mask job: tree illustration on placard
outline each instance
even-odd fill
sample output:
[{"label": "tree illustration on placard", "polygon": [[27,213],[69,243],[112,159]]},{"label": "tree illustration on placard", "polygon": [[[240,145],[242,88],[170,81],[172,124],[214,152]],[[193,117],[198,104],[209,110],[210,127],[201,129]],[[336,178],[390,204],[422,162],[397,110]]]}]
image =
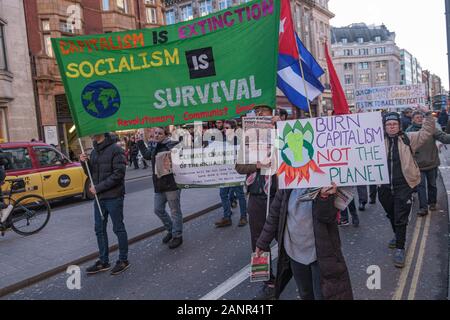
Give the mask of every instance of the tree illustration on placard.
[{"label": "tree illustration on placard", "polygon": [[283,161],[277,172],[278,176],[285,174],[285,182],[286,186],[290,185],[297,179],[297,185],[301,183],[303,179],[308,182],[310,181],[311,171],[316,173],[325,174],[317,165],[313,159],[315,151],[313,146],[314,138],[314,132],[313,128],[309,122],[303,127],[300,121],[297,121],[293,127],[288,123],[285,125],[282,136],[278,137],[280,143],[281,157]]}]

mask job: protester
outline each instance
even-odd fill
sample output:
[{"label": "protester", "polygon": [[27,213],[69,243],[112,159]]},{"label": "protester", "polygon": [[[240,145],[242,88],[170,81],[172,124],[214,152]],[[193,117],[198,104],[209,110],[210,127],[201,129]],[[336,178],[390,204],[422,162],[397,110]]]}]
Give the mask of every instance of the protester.
[{"label": "protester", "polygon": [[410,108],[406,108],[403,112],[401,119],[401,128],[403,132],[405,132],[412,122],[412,114],[413,110]]},{"label": "protester", "polygon": [[[418,214],[420,216],[426,216],[430,210],[432,211],[436,210],[437,198],[437,182],[436,184],[438,169],[440,165],[439,152],[435,142],[438,141],[444,144],[450,144],[450,134],[447,134],[437,128],[432,138],[426,141],[421,147],[417,148],[414,157],[419,167],[421,174],[421,181],[417,189],[419,197],[420,208]],[[418,111],[413,113],[413,124],[407,129],[407,133],[420,131],[422,128],[424,118],[422,112]],[[428,188],[428,198],[427,195],[427,186]]]},{"label": "protester", "polygon": [[93,182],[90,186],[90,192],[97,195],[100,205],[101,213],[95,200],[94,205],[95,229],[100,256],[98,260],[91,267],[87,268],[87,274],[93,274],[110,269],[109,258],[109,248],[107,230],[108,215],[110,216],[113,224],[113,231],[117,237],[119,249],[119,259],[111,272],[112,275],[116,275],[126,270],[130,265],[128,259],[128,238],[124,223],[123,207],[124,203],[125,187],[125,174],[126,170],[125,157],[123,149],[117,145],[117,137],[108,133],[93,136],[93,145],[94,149],[89,157],[84,153],[79,156],[86,174],[88,165],[92,174]]},{"label": "protester", "polygon": [[[148,148],[142,140],[138,140],[138,146],[144,158],[151,161],[153,173],[152,177],[154,189],[154,209],[155,213],[161,220],[167,232],[166,236],[162,240],[163,243],[168,245],[170,249],[174,249],[180,246],[183,242],[182,234],[183,220],[180,202],[181,192],[176,183],[172,173],[158,177],[155,170],[156,164],[156,158],[159,153],[170,151],[179,141],[172,141],[169,137],[169,132],[161,126],[154,129],[154,143],[149,144]],[[166,204],[169,204],[170,215],[165,211]]]},{"label": "protester", "polygon": [[390,177],[390,185],[381,185],[378,191],[380,202],[386,212],[396,237],[388,243],[390,248],[396,248],[394,256],[394,265],[399,268],[403,268],[405,263],[405,246],[407,226],[412,203],[412,194],[413,190],[420,182],[421,178],[420,171],[414,159],[414,152],[431,139],[435,130],[435,122],[431,113],[427,111],[427,117],[420,131],[406,134],[401,130],[401,121],[398,113],[393,112],[385,115],[383,122],[385,129],[386,145],[386,149],[388,153],[388,169]]},{"label": "protester", "polygon": [[286,121],[288,120],[288,116],[289,116],[287,111],[283,108],[279,108],[278,110],[277,108],[277,114],[280,118],[280,121]]},{"label": "protester", "polygon": [[[233,187],[224,187],[220,188],[220,194],[223,210],[224,208],[223,218],[219,221],[214,224],[218,228],[227,227],[232,225],[232,221],[231,217],[232,213],[231,209],[234,195],[239,201],[240,213],[240,218],[239,222],[238,227],[242,227],[247,225],[247,205],[245,196],[243,186],[235,186]],[[224,129],[227,137],[233,137],[233,141],[230,143],[226,143],[228,140],[225,141],[224,146],[226,146],[224,151],[229,151],[230,147],[235,148],[237,145],[237,138],[234,134],[237,127],[236,120],[226,120],[224,125]]]},{"label": "protester", "polygon": [[298,288],[299,293],[302,300],[352,300],[353,296],[349,273],[341,249],[339,233],[336,221],[337,210],[334,205],[335,196],[337,188],[334,183],[332,188],[323,188],[315,200],[304,200],[299,198],[307,193],[309,189],[282,190],[278,191],[271,205],[269,215],[257,243],[256,253],[269,252],[271,242],[277,237],[278,241],[278,254],[277,273],[275,287],[275,296],[277,300],[282,291],[293,276]]},{"label": "protester", "polygon": [[139,165],[138,160],[139,149],[137,144],[135,140],[135,137],[131,137],[129,145],[130,153],[130,167],[132,163],[134,165],[134,169],[139,169]]},{"label": "protester", "polygon": [[[269,189],[270,183],[270,197],[269,201],[272,202],[276,193],[278,184],[275,172],[272,176],[262,175],[271,167],[271,163],[243,164],[244,160],[240,158],[235,168],[238,173],[247,175],[246,183],[249,196],[247,209],[249,221],[251,239],[252,251],[256,251],[256,243],[260,235],[265,224]],[[271,279],[263,284],[260,292],[255,300],[265,300],[274,298],[274,276],[271,269]],[[254,108],[256,116],[272,116],[272,109],[264,105],[259,105]],[[245,143],[244,140],[241,144],[241,156],[245,153]],[[279,120],[279,117],[274,117],[273,122]]]},{"label": "protester", "polygon": [[440,125],[442,129],[442,131],[446,131],[446,128],[449,121],[449,116],[446,109],[443,109],[440,114],[438,118],[438,122]]}]

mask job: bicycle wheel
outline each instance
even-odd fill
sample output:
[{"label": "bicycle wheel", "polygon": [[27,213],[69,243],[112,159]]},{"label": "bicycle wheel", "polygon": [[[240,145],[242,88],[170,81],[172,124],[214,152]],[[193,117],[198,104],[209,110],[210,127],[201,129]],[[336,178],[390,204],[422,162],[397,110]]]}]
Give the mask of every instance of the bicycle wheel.
[{"label": "bicycle wheel", "polygon": [[50,217],[51,209],[47,201],[43,197],[36,195],[28,195],[21,198],[16,201],[10,218],[12,230],[21,235],[26,236],[34,234],[38,232],[44,228],[48,222]]}]

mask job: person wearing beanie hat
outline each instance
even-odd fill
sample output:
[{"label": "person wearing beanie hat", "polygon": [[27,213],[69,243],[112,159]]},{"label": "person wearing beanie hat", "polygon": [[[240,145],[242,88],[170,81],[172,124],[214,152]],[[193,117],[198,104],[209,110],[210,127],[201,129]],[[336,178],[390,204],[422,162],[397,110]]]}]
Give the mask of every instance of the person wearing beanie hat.
[{"label": "person wearing beanie hat", "polygon": [[386,114],[383,119],[385,134],[385,142],[387,154],[388,169],[390,180],[390,184],[382,185],[378,188],[379,200],[387,214],[389,220],[395,235],[394,239],[390,241],[389,247],[396,250],[394,254],[394,265],[399,268],[403,268],[405,263],[405,247],[407,226],[412,203],[412,193],[414,188],[420,184],[421,176],[419,168],[414,158],[414,152],[430,140],[431,140],[435,131],[435,122],[431,112],[426,112],[426,120],[423,125],[422,129],[416,132],[404,133],[402,129],[402,122],[398,113],[392,112]]},{"label": "person wearing beanie hat", "polygon": [[[417,149],[414,156],[421,173],[421,182],[417,189],[420,207],[417,214],[422,217],[428,215],[430,209],[432,211],[436,210],[437,198],[437,179],[438,167],[440,166],[439,151],[436,145],[436,140],[443,144],[450,144],[450,134],[447,134],[438,128],[437,127],[432,138],[421,147]],[[424,117],[422,112],[417,111],[413,113],[413,121],[411,126],[407,129],[406,133],[416,132],[422,129]]]},{"label": "person wearing beanie hat", "polygon": [[402,131],[406,131],[407,128],[411,125],[412,121],[412,114],[413,110],[411,108],[407,108],[403,111],[401,119]]}]

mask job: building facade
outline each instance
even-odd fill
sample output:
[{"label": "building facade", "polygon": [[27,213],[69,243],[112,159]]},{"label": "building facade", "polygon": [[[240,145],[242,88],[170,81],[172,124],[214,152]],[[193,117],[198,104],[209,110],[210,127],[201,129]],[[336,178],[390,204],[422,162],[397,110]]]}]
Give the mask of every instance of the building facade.
[{"label": "building facade", "polygon": [[29,141],[30,139],[38,137],[37,123],[35,105],[35,98],[33,92],[32,77],[30,67],[30,61],[28,53],[28,45],[23,5],[23,1],[11,0],[0,0],[0,142],[17,141]]},{"label": "building facade", "polygon": [[[325,43],[330,40],[330,20],[335,15],[328,10],[328,0],[291,0],[291,9],[296,30],[305,45],[317,60],[326,71],[326,61],[324,47]],[[186,21],[237,5],[250,1],[248,0],[165,0],[166,14],[166,20],[167,24],[171,24]],[[324,113],[327,110],[331,110],[331,92],[327,73],[320,79],[327,89],[322,96],[312,102],[312,108],[315,115]],[[277,106],[286,109],[292,118],[296,118],[300,116],[301,112],[289,102],[279,89],[277,92]]]},{"label": "building facade", "polygon": [[400,52],[401,61],[400,84],[403,85],[418,84],[422,83],[422,68],[418,60],[410,53],[405,49],[401,49]]},{"label": "building facade", "polygon": [[69,153],[69,149],[77,150],[77,138],[60,75],[52,49],[50,39],[56,37],[67,37],[88,34],[94,34],[155,27],[165,24],[164,8],[160,0],[26,0],[24,3],[29,46],[31,57],[31,66],[34,77],[38,108],[38,118],[40,118],[40,138],[48,143],[56,143],[63,152]]},{"label": "building facade", "polygon": [[369,26],[363,23],[356,23],[346,27],[332,28],[332,34],[331,38],[332,46],[333,61],[350,105],[355,106],[354,90],[381,86],[400,85],[400,50],[395,42],[395,33],[388,30],[385,25],[377,26]]}]

